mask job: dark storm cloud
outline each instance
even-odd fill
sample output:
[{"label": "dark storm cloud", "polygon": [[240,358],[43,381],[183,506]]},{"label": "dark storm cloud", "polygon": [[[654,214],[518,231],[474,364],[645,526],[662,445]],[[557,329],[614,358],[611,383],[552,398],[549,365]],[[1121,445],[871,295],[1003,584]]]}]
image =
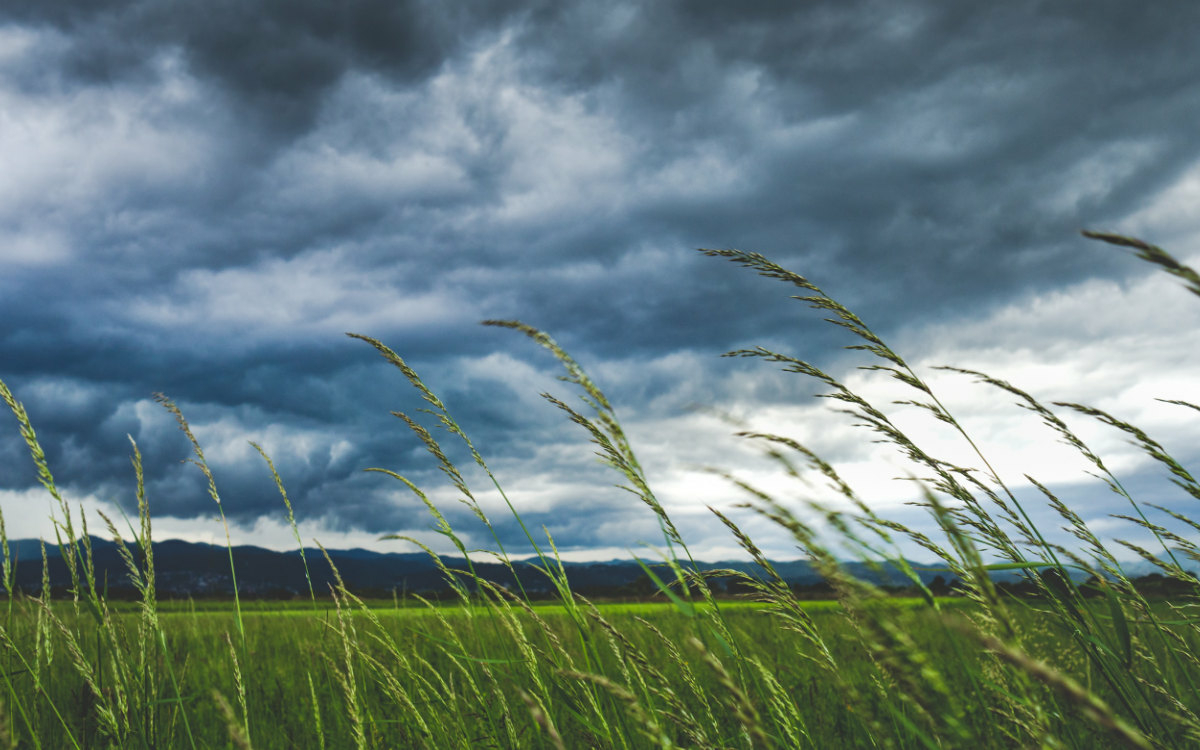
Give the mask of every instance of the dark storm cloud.
[{"label": "dark storm cloud", "polygon": [[[215,445],[212,456],[230,515],[247,520],[280,509],[270,477],[243,441],[266,433],[300,514],[344,527],[393,532],[422,514],[420,504],[358,470],[383,465],[436,484],[437,468],[388,410],[421,406],[399,375],[345,330],[381,336],[414,362],[477,439],[509,470],[563,478],[582,471],[563,454],[538,454],[550,442],[584,441],[549,408],[531,402],[526,382],[557,367],[518,336],[474,325],[481,318],[517,317],[548,329],[586,364],[629,373],[610,385],[630,413],[663,415],[663,410],[718,394],[749,364],[704,358],[747,343],[803,344],[805,356],[822,356],[845,339],[810,322],[786,288],[692,252],[699,245],[759,250],[809,275],[888,332],[968,307],[981,314],[1027,291],[1128,272],[1120,257],[1087,248],[1075,231],[1127,218],[1200,157],[1200,60],[1192,40],[1200,5],[1097,2],[1084,10],[1041,3],[513,3],[360,2],[13,3],[0,8],[0,30],[13,53],[0,54],[0,102],[14,126],[0,131],[7,176],[0,179],[0,374],[26,403],[62,479],[82,493],[130,496],[126,433],[139,440],[159,509],[180,517],[212,510],[182,437],[148,394],[165,389]],[[638,512],[613,503],[601,523],[559,519],[563,547],[601,545],[601,532]],[[14,431],[0,433],[0,488],[29,488],[34,474]],[[793,399],[803,387],[753,381],[744,392],[766,404]],[[534,368],[505,372],[462,371],[492,353],[511,354]],[[650,360],[678,354],[679,367]]]},{"label": "dark storm cloud", "polygon": [[503,20],[512,10],[503,3],[475,3],[461,9],[435,3],[364,0],[343,3],[266,1],[253,2],[174,3],[134,0],[126,2],[17,2],[8,5],[4,15],[24,24],[49,25],[72,39],[59,62],[61,74],[82,84],[101,84],[145,75],[147,62],[160,48],[181,47],[194,70],[210,78],[260,123],[290,134],[308,126],[321,98],[342,73],[353,68],[373,69],[401,82],[426,77],[478,30]]},{"label": "dark storm cloud", "polygon": [[[1107,222],[1169,181],[1196,156],[1196,143],[1188,126],[1198,113],[1196,56],[1183,18],[1193,17],[1197,9],[1170,2],[1147,12],[1121,3],[1103,3],[1086,15],[1041,4],[918,3],[766,4],[753,10],[717,3],[646,6],[611,36],[592,32],[593,13],[572,6],[530,31],[532,41],[549,46],[542,72],[566,88],[618,86],[644,132],[653,131],[669,143],[660,154],[709,142],[728,149],[755,174],[741,200],[683,208],[676,217],[666,205],[649,209],[677,227],[702,227],[709,238],[724,238],[732,225],[740,230],[727,241],[783,254],[831,246],[851,269],[903,279],[896,291],[920,297],[936,289],[949,300],[990,287],[1026,282],[1030,272],[1023,254],[1034,253],[1056,282],[1091,265],[1080,263],[1072,231],[1082,224]],[[823,148],[796,147],[778,154],[762,143],[755,105],[784,125],[845,117],[847,121]],[[756,95],[737,99],[721,85],[740,73],[751,79]],[[1072,171],[1092,164],[1090,189],[1064,183]]]}]

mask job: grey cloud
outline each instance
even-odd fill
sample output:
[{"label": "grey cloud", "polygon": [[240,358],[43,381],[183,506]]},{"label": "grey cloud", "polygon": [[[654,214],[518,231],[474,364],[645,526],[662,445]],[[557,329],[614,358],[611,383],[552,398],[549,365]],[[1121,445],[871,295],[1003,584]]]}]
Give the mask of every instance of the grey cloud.
[{"label": "grey cloud", "polygon": [[[0,276],[0,374],[28,404],[53,460],[78,487],[128,493],[126,432],[140,439],[160,508],[178,516],[212,511],[177,432],[139,419],[132,406],[160,389],[180,401],[199,425],[225,420],[312,435],[318,447],[350,439],[354,454],[333,460],[313,451],[277,456],[300,510],[351,528],[403,529],[420,506],[391,502],[359,468],[382,464],[432,482],[437,471],[388,410],[420,408],[411,391],[370,349],[340,336],[345,328],[380,337],[411,360],[501,462],[550,475],[568,465],[524,466],[519,457],[568,434],[552,410],[534,411],[513,382],[455,374],[462,360],[500,351],[551,375],[558,365],[518,336],[476,326],[479,317],[519,318],[548,330],[585,364],[640,363],[671,352],[697,356],[696,372],[654,366],[611,386],[618,404],[635,414],[674,391],[700,401],[757,364],[715,359],[728,348],[764,343],[830,363],[846,339],[786,296],[795,290],[694,253],[699,245],[759,250],[811,277],[887,334],[926,321],[983,313],[1024,293],[1092,276],[1125,277],[1129,263],[1076,237],[1078,227],[1110,225],[1135,211],[1200,158],[1192,126],[1200,116],[1200,61],[1188,32],[1200,9],[1180,2],[1137,8],[1102,1],[1084,13],[1033,3],[782,3],[484,4],[465,9],[417,2],[172,4],[148,2],[7,4],[0,17],[39,42],[0,65],[0,91],[27,132],[52,131],[51,143],[11,140],[33,154],[9,185],[15,209],[0,209],[0,237],[12,238],[12,267]],[[266,470],[250,458],[217,462],[233,513],[245,520],[279,510]],[[18,435],[0,430],[0,487],[30,486]],[[803,396],[802,386],[763,380],[744,396],[763,408]],[[587,524],[563,521],[564,545],[601,543]],[[76,400],[43,389],[51,382],[71,382],[86,396]],[[63,257],[38,256],[55,240]]]},{"label": "grey cloud", "polygon": [[483,3],[460,9],[414,2],[381,2],[370,0],[332,5],[317,2],[183,3],[129,0],[101,4],[62,2],[8,4],[5,15],[17,22],[51,25],[73,39],[59,70],[84,84],[103,84],[144,74],[146,63],[157,49],[182,48],[192,67],[211,79],[263,125],[289,133],[301,132],[308,126],[324,92],[347,70],[358,67],[377,69],[399,80],[413,80],[428,74],[479,30],[496,24],[512,11],[499,3]]}]

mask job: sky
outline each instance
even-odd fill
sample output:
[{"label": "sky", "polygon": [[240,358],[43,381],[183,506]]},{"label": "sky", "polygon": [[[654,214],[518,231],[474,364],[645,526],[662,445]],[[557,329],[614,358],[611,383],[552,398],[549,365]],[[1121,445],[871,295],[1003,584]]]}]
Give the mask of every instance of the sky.
[{"label": "sky", "polygon": [[[224,542],[216,508],[184,436],[152,394],[165,392],[187,416],[212,468],[235,543],[294,547],[283,503],[252,439],[275,459],[306,543],[410,552],[400,533],[448,550],[418,497],[371,466],[399,472],[427,491],[470,546],[489,540],[396,410],[430,421],[404,376],[348,331],[378,338],[406,358],[469,434],[530,529],[546,529],[568,559],[627,557],[660,540],[654,516],[594,456],[585,432],[539,396],[544,391],[578,404],[553,357],[516,332],[478,325],[484,319],[517,319],[550,333],[608,394],[654,489],[699,558],[737,557],[736,542],[707,507],[731,513],[772,556],[799,555],[784,533],[738,505],[747,499],[720,471],[769,489],[805,517],[804,501],[830,498],[821,482],[790,479],[741,429],[788,435],[822,455],[879,512],[927,530],[909,463],[822,399],[815,384],[763,361],[719,357],[726,351],[761,345],[815,363],[883,407],[933,454],[978,465],[961,442],[918,409],[889,403],[914,396],[876,371],[851,336],[792,298],[797,289],[696,252],[699,247],[756,251],[809,278],[864,319],[925,377],[1018,495],[1040,508],[1025,473],[1052,487],[1101,533],[1139,541],[1145,534],[1109,516],[1130,509],[1010,396],[934,366],[952,364],[1006,379],[1042,400],[1090,403],[1146,430],[1186,465],[1199,459],[1193,412],[1155,399],[1199,400],[1200,303],[1174,280],[1118,249],[1080,237],[1083,228],[1132,234],[1200,263],[1200,52],[1194,44],[1200,6],[1192,2],[1055,4],[1040,2],[398,2],[394,0],[217,2],[14,0],[0,5],[0,377],[26,406],[64,496],[90,514],[134,512],[130,438],[141,448],[156,537]],[[0,505],[10,538],[51,535],[50,504],[12,418],[0,419]],[[1116,430],[1058,410],[1137,497],[1185,512],[1192,501]],[[507,544],[520,551],[521,531],[454,437],[438,433]],[[1061,524],[1045,509],[1031,511],[1051,529]]]}]

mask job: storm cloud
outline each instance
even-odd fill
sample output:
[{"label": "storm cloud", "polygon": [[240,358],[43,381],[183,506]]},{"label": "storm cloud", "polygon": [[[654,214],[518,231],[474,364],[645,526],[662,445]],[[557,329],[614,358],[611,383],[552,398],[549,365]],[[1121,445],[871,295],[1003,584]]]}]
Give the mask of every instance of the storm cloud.
[{"label": "storm cloud", "polygon": [[[149,494],[163,533],[195,537],[215,510],[173,419],[151,396],[164,391],[183,408],[213,465],[226,511],[252,540],[287,545],[281,501],[251,438],[274,456],[306,534],[365,545],[384,532],[431,537],[423,505],[403,487],[362,469],[383,466],[415,479],[461,523],[471,522],[417,439],[389,412],[423,405],[398,372],[346,331],[376,336],[403,355],[450,407],[535,528],[546,524],[561,548],[579,556],[616,554],[656,535],[653,520],[592,457],[585,435],[537,395],[563,392],[554,360],[513,333],[478,326],[486,318],[519,319],[551,332],[610,394],[666,503],[701,547],[721,552],[734,546],[704,508],[742,499],[703,465],[780,481],[754,448],[730,436],[741,424],[795,435],[862,480],[864,495],[895,507],[913,492],[868,437],[810,397],[814,386],[758,363],[717,357],[728,349],[765,344],[817,362],[885,400],[894,394],[853,368],[870,362],[838,348],[853,341],[790,298],[789,288],[694,252],[704,246],[758,251],[815,280],[923,367],[946,363],[987,370],[1047,399],[1088,400],[1156,430],[1181,459],[1196,458],[1184,410],[1152,400],[1194,396],[1198,312],[1182,290],[1116,251],[1078,237],[1082,227],[1133,232],[1189,258],[1200,232],[1193,210],[1200,195],[1200,56],[1193,41],[1200,5],[1091,2],[1086,9],[1032,2],[583,3],[281,2],[6,2],[0,19],[0,376],[26,405],[60,484],[87,507],[131,506],[130,434],[144,453]],[[1027,460],[1079,498],[1093,486],[1070,457],[1052,464],[1035,421],[979,385],[924,369],[1019,480]],[[15,426],[0,432],[0,502],[11,530],[47,533],[34,470]],[[1171,488],[1124,441],[1084,422],[1079,423],[1153,499],[1171,505]],[[506,540],[519,539],[484,477],[472,477]],[[1106,498],[1088,510],[1097,519],[1116,507]],[[446,441],[452,459],[472,463],[463,447]]]}]

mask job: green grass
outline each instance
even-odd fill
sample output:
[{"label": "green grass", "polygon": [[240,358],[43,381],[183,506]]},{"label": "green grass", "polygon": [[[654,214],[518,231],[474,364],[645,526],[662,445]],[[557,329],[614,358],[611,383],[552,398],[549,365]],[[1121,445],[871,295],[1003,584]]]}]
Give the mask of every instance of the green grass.
[{"label": "green grass", "polygon": [[[1124,574],[1120,558],[1047,488],[1033,484],[1079,543],[1070,548],[1050,543],[960,423],[920,376],[860,319],[804,278],[750,252],[706,250],[799,290],[799,297],[847,331],[871,368],[913,390],[907,403],[875,405],[805,360],[759,347],[733,352],[818,381],[870,438],[890,444],[912,461],[929,519],[923,532],[880,516],[813,450],[781,434],[745,434],[790,472],[823,478],[843,495],[839,507],[792,507],[743,479],[726,478],[746,496],[746,507],[777,524],[823,574],[837,596],[830,602],[800,602],[733,519],[712,511],[767,573],[747,581],[753,601],[717,600],[645,473],[607,398],[577,363],[545,334],[517,322],[488,321],[527,336],[557,357],[580,402],[545,397],[591,438],[597,453],[659,523],[670,574],[651,571],[663,602],[595,605],[573,592],[551,538],[530,531],[482,456],[442,402],[401,356],[377,340],[356,334],[398,369],[428,405],[421,417],[396,414],[414,431],[486,531],[493,528],[465,476],[447,457],[441,439],[462,444],[514,516],[557,598],[547,604],[494,586],[473,574],[476,559],[511,561],[496,532],[489,553],[471,552],[424,490],[391,470],[372,469],[413,492],[465,563],[465,571],[445,572],[455,596],[439,603],[363,601],[339,582],[328,600],[269,602],[158,601],[155,586],[151,520],[137,445],[131,447],[140,510],[125,561],[140,602],[109,602],[97,589],[88,540],[89,524],[122,538],[109,518],[82,518],[60,495],[27,413],[2,381],[0,395],[12,411],[54,508],[55,540],[71,573],[69,600],[8,595],[0,622],[0,747],[620,747],[1141,748],[1194,747],[1200,739],[1200,618],[1196,617],[1198,581],[1182,567],[1200,560],[1200,546],[1163,525],[1200,531],[1200,523],[1137,500],[1057,415],[1064,410],[1093,418],[1127,435],[1170,474],[1182,490],[1200,500],[1200,484],[1148,434],[1110,414],[1076,403],[1043,404],[1016,386],[967,369],[956,371],[1013,396],[1091,463],[1097,475],[1128,502],[1127,524],[1157,539],[1155,551],[1118,541],[1119,552],[1154,560],[1191,593],[1172,602],[1148,602]],[[896,408],[925,409],[977,453],[969,470],[929,456],[888,415]],[[906,569],[921,598],[900,601],[851,575],[830,551],[830,544]],[[966,596],[941,600],[924,587],[899,550],[914,543],[957,573]],[[1133,250],[1200,293],[1200,276],[1159,248],[1115,235],[1088,235]],[[992,585],[990,571],[1024,570],[1040,591],[1037,599],[1014,599]],[[224,516],[217,484],[181,410],[160,396],[190,440],[210,495]],[[1070,569],[1095,573],[1099,596],[1088,597],[1062,575]],[[12,591],[13,572],[2,525],[4,589]],[[803,520],[816,512],[836,538],[818,536]],[[285,483],[262,453],[294,526]],[[303,559],[305,570],[330,561]]]},{"label": "green grass", "polygon": [[[286,611],[244,613],[249,668],[246,672],[248,715],[255,747],[316,746],[308,681],[310,677],[324,711],[323,729],[328,747],[353,745],[354,729],[346,719],[345,694],[335,662],[341,649],[336,612]],[[684,670],[691,670],[702,689],[718,700],[707,708],[700,698],[680,689],[675,696],[694,718],[712,712],[703,723],[716,746],[736,745],[742,730],[719,678],[700,650],[681,645],[704,631],[693,619],[664,604],[616,604],[598,608],[605,623],[623,635],[620,651],[608,647],[596,667],[615,674],[634,667],[639,653],[669,681],[685,685]],[[443,620],[417,610],[380,607],[378,627],[367,628],[363,611],[353,617],[355,625],[428,660],[423,670],[447,676],[460,672],[491,675],[510,694],[539,688],[509,630],[490,617],[486,608],[446,613]],[[760,604],[729,607],[724,616],[736,640],[754,647],[742,650],[742,659],[756,660],[768,669],[786,695],[804,704],[806,730],[816,738],[852,737],[861,729],[846,710],[843,689],[812,667],[786,631],[781,630]],[[234,609],[163,614],[175,671],[184,676],[183,707],[189,714],[198,747],[220,746],[229,742],[228,726],[211,696],[212,691],[233,692],[235,683],[227,636],[237,628]],[[982,671],[984,658],[968,635],[952,631],[948,639],[932,609],[911,602],[887,607],[890,621],[914,635],[914,644],[938,663],[949,663],[969,654],[971,669],[948,674],[949,691],[974,690],[971,673]],[[370,718],[364,731],[368,744],[403,746],[431,741],[412,718],[395,712],[394,699],[367,672],[356,685],[361,714]],[[854,625],[838,607],[821,602],[804,603],[848,681],[869,683],[875,671]],[[69,717],[76,737],[88,736],[87,716],[94,701],[66,659],[43,675],[49,698]],[[536,607],[539,623],[527,615],[518,616],[519,627],[529,635],[552,632],[576,661],[584,660],[584,645],[571,637],[578,633],[564,607]],[[74,616],[72,604],[58,601],[52,607],[75,632],[92,662],[102,667],[106,658],[95,645],[105,640],[90,615]],[[156,745],[188,745],[182,724],[170,720],[180,704],[170,701],[146,707],[156,718]],[[462,728],[482,732],[484,720],[472,692],[448,690],[427,702],[475,719]],[[1029,632],[1050,653],[1062,652],[1071,643],[1064,635],[1039,626],[1040,616],[1030,611],[1021,616]],[[550,718],[577,738],[587,734],[567,694],[550,707]],[[66,734],[43,714],[39,731],[45,746],[69,744]],[[364,661],[388,659],[392,649],[365,634],[360,644]],[[658,637],[642,621],[650,623],[680,649],[681,663],[672,663]],[[518,704],[509,706],[510,716],[528,735],[537,729]],[[597,620],[585,630],[588,640],[612,643],[610,631]],[[137,614],[115,615],[118,629],[135,638]],[[17,643],[35,649],[36,629],[17,629]],[[967,717],[977,732],[987,732],[991,719],[985,713]],[[770,712],[763,712],[763,729],[769,738],[787,732],[773,725]],[[724,662],[731,658],[710,636],[709,653]],[[466,742],[465,733],[441,732],[438,741]],[[752,673],[745,684],[753,691],[770,691]],[[15,677],[18,687],[31,688],[32,674]],[[950,603],[973,613],[976,607],[957,599]],[[457,643],[474,644],[479,651],[460,650]],[[555,671],[546,669],[540,678],[552,682]],[[29,611],[20,620],[36,622],[36,612]],[[608,706],[615,713],[626,713],[620,704]]]}]

